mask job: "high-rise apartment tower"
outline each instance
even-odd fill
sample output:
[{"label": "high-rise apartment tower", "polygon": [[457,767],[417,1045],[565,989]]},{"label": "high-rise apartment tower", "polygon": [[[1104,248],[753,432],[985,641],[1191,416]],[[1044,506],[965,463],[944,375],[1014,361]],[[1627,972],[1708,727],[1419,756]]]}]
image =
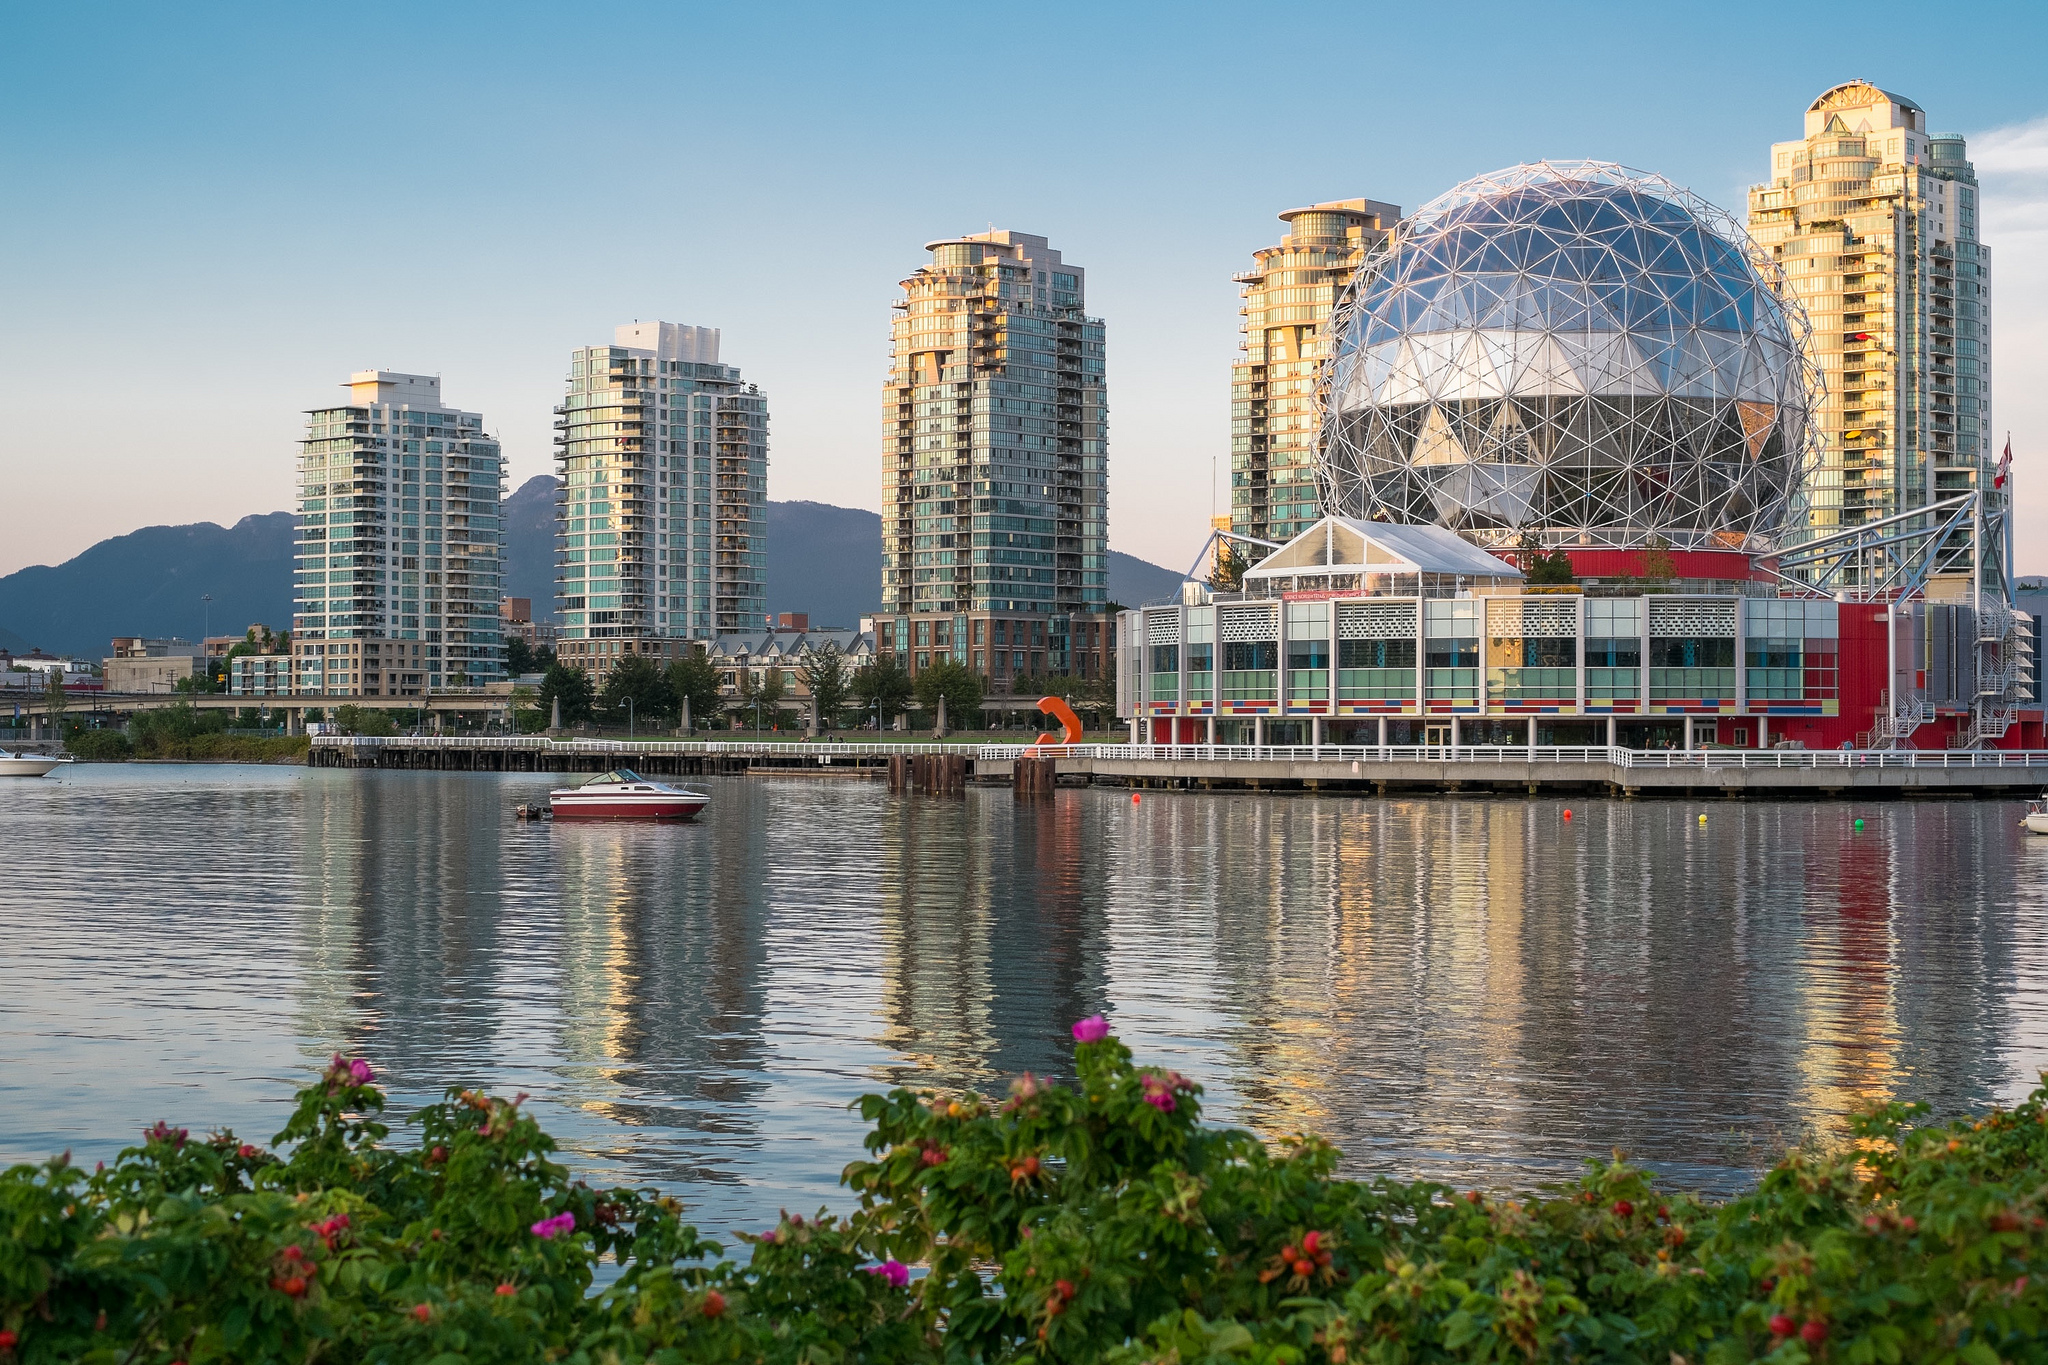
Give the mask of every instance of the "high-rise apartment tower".
[{"label": "high-rise apartment tower", "polygon": [[1256,267],[1235,277],[1242,287],[1243,342],[1232,373],[1231,531],[1281,543],[1321,516],[1313,455],[1321,418],[1315,393],[1327,341],[1326,325],[1338,298],[1370,251],[1386,242],[1401,212],[1398,206],[1364,198],[1314,204],[1280,214],[1290,231],[1278,245],[1255,252]]},{"label": "high-rise apartment tower", "polygon": [[1978,186],[1962,136],[1927,132],[1926,114],[1911,101],[1859,80],[1833,87],[1808,106],[1803,139],[1773,145],[1771,181],[1749,192],[1749,231],[1777,260],[1811,320],[1813,357],[1825,374],[1828,397],[1815,414],[1825,440],[1822,465],[1807,491],[1810,534],[1824,535],[1981,487],[1995,500],[2005,495],[1990,488],[1990,260],[1979,238]]},{"label": "high-rise apartment tower", "polygon": [[768,420],[766,396],[719,359],[719,330],[660,322],[620,325],[613,343],[573,351],[565,400],[557,410],[557,595],[560,657],[601,676],[618,658],[637,653],[674,657],[688,641],[759,629],[765,617],[765,518]]},{"label": "high-rise apartment tower", "polygon": [[503,677],[501,628],[503,463],[499,443],[484,433],[482,415],[445,407],[436,377],[369,370],[351,375],[347,404],[309,411],[308,436],[301,442],[297,603],[292,636],[295,692],[374,696],[417,695],[435,687],[485,684]]},{"label": "high-rise apartment tower", "polygon": [[1020,678],[1062,673],[1099,677],[1107,652],[1106,402],[1103,322],[1085,315],[1085,275],[1037,235],[992,231],[927,244],[932,259],[904,281],[893,327],[894,352],[884,397],[882,616],[877,619],[877,650],[900,658],[913,673],[942,658],[953,657],[1005,692]]}]

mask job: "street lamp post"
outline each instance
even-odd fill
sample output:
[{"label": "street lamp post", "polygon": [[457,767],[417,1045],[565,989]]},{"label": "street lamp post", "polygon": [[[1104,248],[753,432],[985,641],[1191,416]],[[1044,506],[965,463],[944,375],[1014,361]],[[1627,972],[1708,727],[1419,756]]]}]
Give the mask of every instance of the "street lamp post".
[{"label": "street lamp post", "polygon": [[629,715],[629,738],[633,737],[635,733],[634,714],[634,700],[632,696],[628,695],[625,699]]}]

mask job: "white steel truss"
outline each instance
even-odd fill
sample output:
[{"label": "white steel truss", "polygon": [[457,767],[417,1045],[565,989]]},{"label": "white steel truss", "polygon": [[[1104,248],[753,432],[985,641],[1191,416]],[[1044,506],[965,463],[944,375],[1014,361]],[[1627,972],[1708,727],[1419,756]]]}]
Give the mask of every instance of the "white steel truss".
[{"label": "white steel truss", "polygon": [[1780,531],[1805,520],[1796,500],[1821,450],[1811,415],[1823,392],[1822,372],[1807,358],[1808,321],[1773,263],[1730,215],[1663,178],[1605,162],[1538,162],[1471,179],[1417,211],[1358,271],[1332,317],[1335,346],[1323,372],[1318,477],[1326,513],[1447,526],[1484,545],[1512,544],[1532,535],[1546,545],[1751,550],[1770,548]]}]

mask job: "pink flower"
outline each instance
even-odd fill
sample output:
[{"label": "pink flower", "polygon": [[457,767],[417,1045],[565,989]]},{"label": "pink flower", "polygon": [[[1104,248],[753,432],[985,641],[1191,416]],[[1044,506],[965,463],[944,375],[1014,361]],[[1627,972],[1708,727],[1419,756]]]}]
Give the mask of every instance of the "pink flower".
[{"label": "pink flower", "polygon": [[1176,1107],[1176,1099],[1169,1091],[1151,1090],[1144,1095],[1144,1100],[1162,1112],[1172,1112]]},{"label": "pink flower", "polygon": [[890,1259],[877,1266],[866,1267],[867,1273],[882,1275],[893,1287],[902,1288],[907,1286],[910,1277],[908,1267],[895,1259]]},{"label": "pink flower", "polygon": [[374,1079],[374,1073],[370,1065],[366,1060],[358,1058],[348,1062],[348,1068],[353,1082],[358,1085],[366,1085]]},{"label": "pink flower", "polygon": [[1071,1030],[1073,1038],[1079,1043],[1092,1043],[1099,1042],[1109,1036],[1110,1030],[1108,1022],[1104,1016],[1098,1013],[1073,1023]]},{"label": "pink flower", "polygon": [[533,1234],[545,1240],[550,1240],[557,1236],[573,1231],[576,1224],[575,1214],[569,1212],[565,1212],[531,1225]]}]

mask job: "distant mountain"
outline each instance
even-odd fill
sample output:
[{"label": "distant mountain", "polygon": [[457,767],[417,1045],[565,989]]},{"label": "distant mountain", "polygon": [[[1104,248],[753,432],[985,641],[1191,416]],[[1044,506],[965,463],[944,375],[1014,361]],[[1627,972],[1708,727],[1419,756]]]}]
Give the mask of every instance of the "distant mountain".
[{"label": "distant mountain", "polygon": [[537,616],[546,617],[553,611],[555,572],[553,546],[556,479],[546,474],[527,479],[503,503],[506,560],[505,595],[531,599]]},{"label": "distant mountain", "polygon": [[[880,609],[881,519],[877,513],[810,501],[771,501],[767,504],[768,612],[806,612],[814,624],[847,627]],[[552,548],[555,478],[544,475],[527,480],[506,502],[508,593],[533,598],[536,612],[547,612],[552,601]],[[1127,606],[1138,605],[1177,593],[1181,573],[1114,550],[1110,555],[1110,597]]]},{"label": "distant mountain", "polygon": [[177,635],[196,640],[207,626],[216,634],[238,633],[252,622],[287,627],[292,616],[294,526],[290,512],[247,516],[230,528],[211,523],[149,527],[101,542],[59,566],[30,566],[0,579],[0,629],[50,652],[102,659],[114,635]]},{"label": "distant mountain", "polygon": [[[102,542],[59,566],[34,566],[0,578],[0,647],[103,657],[114,635],[180,635],[196,639],[204,620],[216,635],[240,630],[252,622],[288,627],[293,609],[293,514],[281,512],[246,517],[229,529],[211,523],[147,528]],[[850,627],[880,606],[881,522],[875,512],[806,501],[767,503],[768,610],[806,612],[815,624]],[[531,598],[539,616],[552,613],[555,478],[542,474],[526,481],[506,499],[506,595]],[[1110,552],[1110,599],[1130,607],[1171,595],[1180,583],[1179,572],[1115,551]]]}]

